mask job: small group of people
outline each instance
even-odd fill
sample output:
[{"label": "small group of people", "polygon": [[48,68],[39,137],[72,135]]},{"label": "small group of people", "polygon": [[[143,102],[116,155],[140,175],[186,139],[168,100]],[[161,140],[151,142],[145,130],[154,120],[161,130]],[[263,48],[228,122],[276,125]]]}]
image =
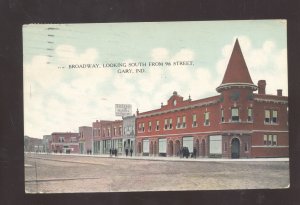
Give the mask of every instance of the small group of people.
[{"label": "small group of people", "polygon": [[118,150],[116,149],[115,149],[110,148],[109,153],[110,151],[110,156],[111,156],[115,155],[113,156],[117,157]]},{"label": "small group of people", "polygon": [[[118,150],[116,149],[114,149],[110,148],[109,153],[110,151],[110,156],[114,156],[117,157]],[[130,150],[127,148],[125,150],[126,158],[128,155],[130,151],[130,155],[132,158],[133,151],[132,147]]]},{"label": "small group of people", "polygon": [[183,147],[178,151],[180,152],[176,154],[180,156],[180,157],[187,158],[191,157],[192,158],[196,158],[197,154],[197,150],[194,146],[193,151],[191,154],[188,147]]},{"label": "small group of people", "polygon": [[[129,151],[127,147],[125,150],[126,158],[128,155],[128,153]],[[132,147],[130,150],[130,154],[132,158],[133,151]]]}]

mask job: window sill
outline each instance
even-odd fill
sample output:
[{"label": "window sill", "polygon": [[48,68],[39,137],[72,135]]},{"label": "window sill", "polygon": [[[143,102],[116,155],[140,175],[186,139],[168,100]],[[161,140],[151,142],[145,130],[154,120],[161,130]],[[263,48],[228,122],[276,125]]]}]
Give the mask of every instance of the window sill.
[{"label": "window sill", "polygon": [[264,125],[279,125],[279,123],[268,123],[264,122]]}]

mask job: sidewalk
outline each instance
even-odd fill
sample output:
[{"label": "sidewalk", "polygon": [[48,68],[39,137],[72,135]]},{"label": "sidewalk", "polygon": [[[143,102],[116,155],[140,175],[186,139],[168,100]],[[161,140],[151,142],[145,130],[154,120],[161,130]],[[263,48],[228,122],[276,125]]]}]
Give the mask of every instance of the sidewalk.
[{"label": "sidewalk", "polygon": [[132,156],[134,157],[120,155],[116,157],[115,156],[105,155],[104,154],[98,155],[75,154],[70,154],[42,153],[31,153],[29,154],[46,155],[69,156],[89,157],[96,158],[110,158],[134,160],[141,160],[162,161],[175,161],[184,162],[182,161],[191,162],[197,161],[200,162],[257,162],[272,161],[274,162],[279,161],[283,162],[281,161],[289,162],[289,158],[242,158],[238,159],[220,158],[185,158],[173,157],[145,156]]}]

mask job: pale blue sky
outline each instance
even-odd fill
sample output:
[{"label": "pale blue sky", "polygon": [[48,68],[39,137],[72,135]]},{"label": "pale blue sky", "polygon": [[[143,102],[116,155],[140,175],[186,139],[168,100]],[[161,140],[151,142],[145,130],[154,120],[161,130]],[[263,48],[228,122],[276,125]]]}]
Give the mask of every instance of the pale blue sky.
[{"label": "pale blue sky", "polygon": [[[23,29],[24,55],[24,104],[25,134],[34,137],[39,137],[57,131],[77,131],[79,126],[89,125],[97,119],[120,119],[114,116],[114,104],[128,103],[132,104],[134,112],[138,107],[141,112],[159,108],[161,102],[165,103],[175,89],[186,99],[190,93],[193,100],[219,94],[214,90],[221,82],[235,39],[239,38],[240,44],[253,81],[256,85],[258,79],[267,79],[267,92],[274,95],[279,87],[287,95],[287,56],[286,20],[250,20],[248,21],[165,22],[153,23],[120,23],[98,24],[50,24],[44,25],[38,24],[24,25]],[[115,68],[109,69],[77,70],[58,69],[58,67],[73,64],[91,63],[146,62],[155,60],[160,61],[193,60],[194,66],[152,68],[144,67],[146,72],[142,74],[118,74]]]}]

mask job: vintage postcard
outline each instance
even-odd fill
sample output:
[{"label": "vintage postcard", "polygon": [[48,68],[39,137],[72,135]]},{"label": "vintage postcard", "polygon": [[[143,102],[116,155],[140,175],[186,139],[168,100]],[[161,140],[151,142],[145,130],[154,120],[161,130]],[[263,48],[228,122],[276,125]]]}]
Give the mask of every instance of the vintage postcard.
[{"label": "vintage postcard", "polygon": [[250,189],[280,189],[289,187],[289,149],[287,51],[287,21],[283,19],[271,20],[202,21],[180,22],[99,23],[89,24],[31,24],[23,26],[24,121],[25,193],[119,192]]}]

